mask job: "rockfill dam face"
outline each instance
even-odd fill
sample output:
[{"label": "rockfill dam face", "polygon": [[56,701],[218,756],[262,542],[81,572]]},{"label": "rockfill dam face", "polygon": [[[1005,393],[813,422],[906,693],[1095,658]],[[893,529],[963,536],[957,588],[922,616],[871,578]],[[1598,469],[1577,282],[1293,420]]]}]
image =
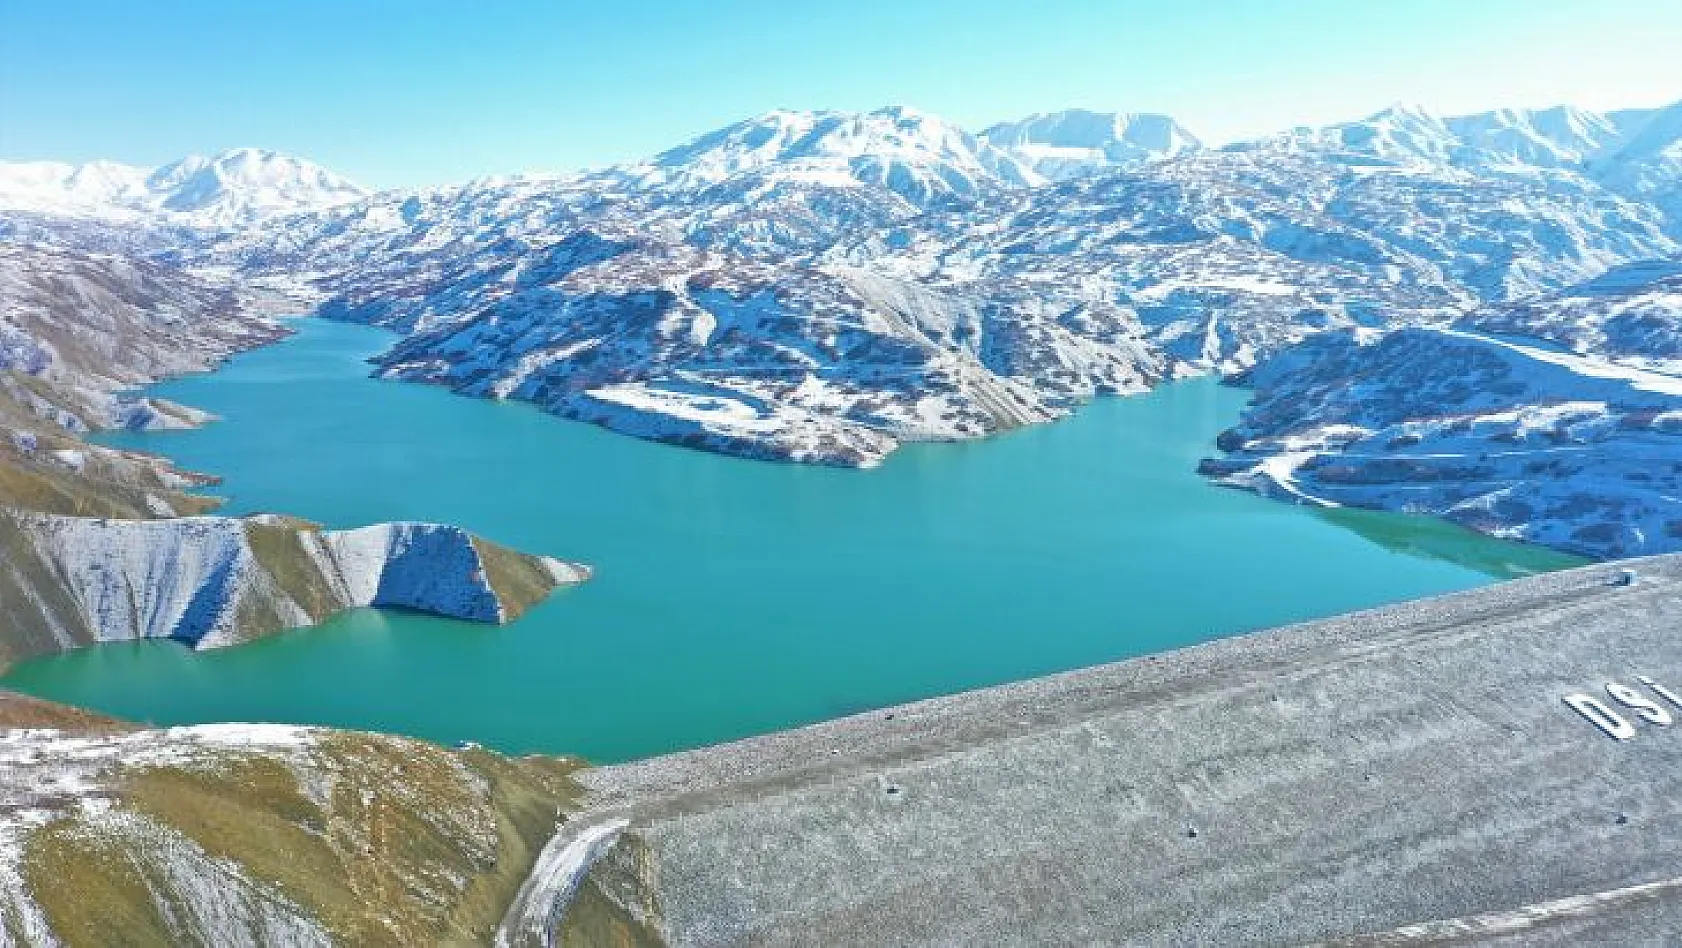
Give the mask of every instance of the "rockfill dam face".
[{"label": "rockfill dam face", "polygon": [[[1542,575],[1475,591],[1232,638],[1171,653],[884,710],[750,740],[583,773],[588,802],[550,846],[576,857],[548,937],[582,945],[608,938],[669,945],[1291,943],[1348,938],[1384,945],[1469,937],[1551,943],[1654,938],[1682,927],[1682,800],[1672,790],[1682,750],[1682,555]],[[527,904],[510,940],[540,937]]]}]

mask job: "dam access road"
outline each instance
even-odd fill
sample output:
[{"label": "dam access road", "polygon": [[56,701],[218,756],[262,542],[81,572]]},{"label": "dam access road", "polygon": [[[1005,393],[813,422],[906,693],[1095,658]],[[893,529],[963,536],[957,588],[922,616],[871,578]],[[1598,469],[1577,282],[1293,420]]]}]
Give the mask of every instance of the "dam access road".
[{"label": "dam access road", "polygon": [[587,802],[549,846],[503,923],[508,943],[725,945],[1278,944],[1331,941],[1365,944],[1648,942],[1682,932],[1682,692],[1682,554],[1540,575],[1478,590],[1227,639],[1179,651],[859,715],[791,731],[582,773]]}]

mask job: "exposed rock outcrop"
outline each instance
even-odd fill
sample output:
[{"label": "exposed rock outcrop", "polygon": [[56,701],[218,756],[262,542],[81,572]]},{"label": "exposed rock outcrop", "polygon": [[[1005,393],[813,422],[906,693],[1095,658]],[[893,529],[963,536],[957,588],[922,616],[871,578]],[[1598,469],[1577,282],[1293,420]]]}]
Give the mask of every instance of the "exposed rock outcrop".
[{"label": "exposed rock outcrop", "polygon": [[455,618],[496,623],[510,621],[552,589],[588,578],[588,568],[543,557],[525,556],[477,539],[457,527],[414,523],[387,524],[346,531],[329,531],[276,517],[232,518],[199,517],[144,521],[93,519],[0,512],[0,601],[6,607],[6,631],[0,638],[0,667],[12,660],[94,643],[146,638],[170,638],[198,648],[232,645],[283,629],[313,624],[346,609],[367,606],[403,607]]}]

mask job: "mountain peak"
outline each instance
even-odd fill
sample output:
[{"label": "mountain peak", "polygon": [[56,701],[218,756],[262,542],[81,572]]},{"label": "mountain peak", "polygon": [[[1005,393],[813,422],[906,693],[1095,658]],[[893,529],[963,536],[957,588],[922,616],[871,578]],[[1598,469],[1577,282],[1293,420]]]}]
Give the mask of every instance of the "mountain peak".
[{"label": "mountain peak", "polygon": [[1397,100],[1365,119],[1366,122],[1394,121],[1412,123],[1440,124],[1440,119],[1432,112],[1420,103],[1412,100]]},{"label": "mountain peak", "polygon": [[996,125],[981,133],[982,139],[1015,156],[1048,179],[1063,180],[1111,166],[1131,166],[1176,156],[1204,148],[1200,140],[1169,116],[1156,113],[1124,113],[1071,109],[1050,113],[1039,113],[1015,122]]},{"label": "mountain peak", "polygon": [[892,105],[865,112],[776,110],[709,132],[629,170],[646,182],[682,188],[712,187],[748,172],[774,173],[782,169],[808,176],[821,171],[833,182],[853,181],[881,185],[918,205],[946,196],[969,197],[990,186],[1036,184],[1039,177],[1014,159],[947,120],[908,106]]},{"label": "mountain peak", "polygon": [[46,162],[0,162],[0,207],[95,217],[119,217],[163,213],[182,223],[211,226],[246,224],[271,215],[324,208],[357,200],[369,193],[345,178],[306,160],[258,148],[240,147],[209,156],[190,155],[149,170],[102,160],[76,165]]}]

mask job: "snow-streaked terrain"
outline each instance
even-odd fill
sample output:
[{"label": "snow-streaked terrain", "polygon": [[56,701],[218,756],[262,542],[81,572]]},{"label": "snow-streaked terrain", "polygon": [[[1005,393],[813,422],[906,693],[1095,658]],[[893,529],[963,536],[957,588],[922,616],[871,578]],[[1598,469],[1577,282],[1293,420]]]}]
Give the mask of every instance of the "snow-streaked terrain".
[{"label": "snow-streaked terrain", "polygon": [[214,479],[179,471],[162,459],[85,443],[81,436],[95,428],[185,428],[213,420],[203,411],[133,394],[125,387],[213,366],[233,353],[281,337],[285,327],[265,315],[266,302],[231,275],[189,274],[167,263],[0,244],[0,514],[0,663],[92,643],[143,638],[171,638],[197,646],[224,645],[321,620],[337,611],[362,606],[396,606],[486,622],[505,622],[557,586],[583,580],[587,569],[495,548],[454,527],[409,523],[331,533],[279,517],[239,519],[183,516],[213,508],[216,500],[188,491]]},{"label": "snow-streaked terrain", "polygon": [[163,377],[207,370],[234,353],[281,338],[287,330],[268,314],[283,311],[284,302],[265,300],[262,293],[224,274],[191,274],[164,263],[127,256],[82,253],[0,241],[0,370],[24,373],[50,382],[97,409],[83,423],[104,426],[116,425],[122,408],[136,399],[118,397],[127,389]]},{"label": "snow-streaked terrain", "polygon": [[1676,264],[1663,262],[1623,269],[1557,294],[1475,313],[1454,326],[1369,333],[1322,334],[1260,367],[1248,379],[1258,394],[1239,426],[1221,437],[1229,457],[1205,462],[1205,470],[1231,484],[1300,502],[1348,504],[1439,515],[1483,531],[1600,557],[1639,555],[1682,548],[1682,376],[1675,359],[1682,299],[1675,291]]},{"label": "snow-streaked terrain", "polygon": [[858,184],[882,187],[920,206],[951,197],[968,197],[995,186],[1019,186],[1040,183],[1037,175],[1018,160],[950,122],[908,107],[892,106],[866,113],[775,111],[714,131],[644,162],[620,170],[635,187],[686,193],[715,187],[767,166],[816,184],[846,187]]},{"label": "snow-streaked terrain", "polygon": [[192,155],[149,170],[102,160],[78,165],[44,161],[0,161],[0,208],[121,220],[157,218],[178,224],[214,227],[249,225],[279,214],[308,211],[349,203],[365,197],[369,192],[338,175],[309,161],[252,148],[238,148],[212,156]]},{"label": "snow-streaked terrain", "polygon": [[[485,556],[486,545],[457,527],[416,523],[385,524],[347,531],[326,531],[282,518],[183,517],[154,520],[121,520],[0,512],[0,529],[12,533],[0,587],[7,592],[7,634],[0,646],[0,661],[102,642],[167,637],[198,648],[225,646],[284,629],[314,624],[341,610],[386,605],[493,624],[509,621],[534,598],[557,586],[584,581],[588,568],[547,558],[505,553],[494,559]],[[511,600],[498,591],[520,581],[537,587],[524,601]]]},{"label": "snow-streaked terrain", "polygon": [[1021,161],[1047,180],[1061,181],[1096,173],[1111,167],[1126,167],[1178,156],[1204,148],[1201,141],[1167,114],[1100,113],[1078,108],[1054,113],[1034,115],[1019,121],[999,124],[986,129],[980,137]]},{"label": "snow-streaked terrain", "polygon": [[558,827],[577,763],[564,758],[512,759],[478,749],[451,750],[401,737],[272,724],[224,724],[146,729],[0,692],[0,945],[38,947],[105,942],[114,930],[134,942],[213,946],[490,943],[505,907]]},{"label": "snow-streaked terrain", "polygon": [[308,760],[309,731],[288,726],[238,724],[175,728],[151,732],[80,734],[45,727],[0,730],[0,874],[0,945],[48,946],[61,944],[34,890],[48,880],[31,880],[25,854],[32,836],[72,823],[110,840],[128,839],[144,848],[159,877],[156,892],[159,902],[179,900],[178,936],[202,944],[332,944],[327,932],[295,903],[251,878],[244,867],[206,852],[203,847],[119,806],[121,771],[211,766],[213,760],[246,757],[304,765]]},{"label": "snow-streaked terrain", "polygon": [[[1445,117],[1403,105],[1354,121],[1211,149],[1167,116],[1073,110],[1039,115],[974,133],[905,106],[860,113],[775,111],[709,133],[641,162],[565,175],[481,179],[463,185],[393,192],[266,219],[260,228],[183,227],[169,212],[97,226],[59,214],[0,213],[0,234],[21,242],[122,251],[292,290],[328,317],[380,324],[406,333],[375,371],[484,397],[517,399],[630,434],[750,457],[870,467],[904,441],[966,439],[1057,418],[1098,394],[1135,392],[1178,375],[1246,372],[1322,332],[1366,335],[1454,324],[1495,337],[1509,331],[1484,325],[1562,291],[1682,253],[1680,105],[1600,114],[1566,107]],[[1636,363],[1614,343],[1640,339],[1655,311],[1634,301],[1590,330],[1607,343],[1584,357]],[[1530,320],[1555,343],[1571,332]]]}]

